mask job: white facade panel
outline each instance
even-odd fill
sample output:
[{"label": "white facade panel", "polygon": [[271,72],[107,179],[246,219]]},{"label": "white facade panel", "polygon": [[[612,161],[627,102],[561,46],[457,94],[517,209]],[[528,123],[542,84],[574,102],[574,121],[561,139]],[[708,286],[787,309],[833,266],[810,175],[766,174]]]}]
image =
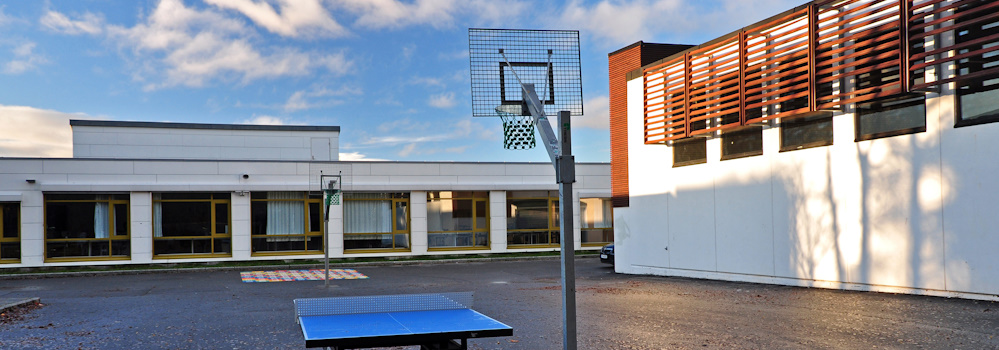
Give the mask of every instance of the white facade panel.
[{"label": "white facade panel", "polygon": [[999,186],[990,181],[999,170],[999,162],[991,161],[999,135],[999,122],[955,128],[954,95],[927,95],[927,131],[855,142],[855,116],[851,110],[833,117],[834,145],[780,153],[780,124],[764,127],[764,155],[721,161],[718,137],[708,140],[708,163],[672,168],[671,146],[643,144],[643,100],[641,78],[628,81],[629,174],[630,207],[615,209],[616,270],[628,273],[645,273],[864,290],[889,290],[910,293],[946,293],[975,298],[998,298],[999,260],[991,251],[999,242],[992,227],[999,227],[999,217],[989,210],[999,207]]}]

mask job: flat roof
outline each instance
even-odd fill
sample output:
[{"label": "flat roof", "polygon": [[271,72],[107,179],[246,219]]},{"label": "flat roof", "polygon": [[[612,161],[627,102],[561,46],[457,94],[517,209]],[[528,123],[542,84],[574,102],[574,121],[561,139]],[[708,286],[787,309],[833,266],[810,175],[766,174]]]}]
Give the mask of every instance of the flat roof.
[{"label": "flat roof", "polygon": [[322,126],[300,125],[263,125],[241,124],[216,124],[194,123],[149,122],[129,121],[80,120],[70,120],[70,126],[110,127],[154,128],[193,129],[234,130],[251,130],[274,131],[331,131],[340,132],[340,126]]}]

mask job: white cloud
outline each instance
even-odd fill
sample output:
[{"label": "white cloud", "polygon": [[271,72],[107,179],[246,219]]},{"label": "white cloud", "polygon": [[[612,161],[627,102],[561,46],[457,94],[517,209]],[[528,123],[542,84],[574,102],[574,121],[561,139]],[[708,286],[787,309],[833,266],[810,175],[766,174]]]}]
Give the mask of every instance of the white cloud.
[{"label": "white cloud", "polygon": [[327,53],[303,52],[295,48],[281,47],[268,47],[263,50],[255,46],[256,32],[241,22],[212,9],[200,10],[186,7],[180,0],[161,0],[151,14],[131,28],[114,25],[107,26],[108,36],[124,48],[129,48],[135,56],[135,78],[140,81],[161,80],[147,85],[146,90],[181,85],[195,87],[200,87],[211,81],[240,79],[244,83],[258,79],[315,74],[316,68],[324,68],[334,74],[343,74],[349,71],[353,64],[343,53]]},{"label": "white cloud", "polygon": [[437,28],[447,28],[455,26],[455,18],[466,19],[473,23],[491,25],[508,24],[529,9],[528,5],[525,1],[481,0],[466,1],[462,0],[417,0],[408,3],[397,0],[338,0],[337,3],[346,10],[356,15],[355,26],[378,29],[387,28],[399,28],[415,25],[427,25]]},{"label": "white cloud", "polygon": [[14,54],[14,59],[3,64],[3,72],[7,74],[19,74],[36,68],[42,64],[48,63],[48,59],[41,55],[33,53],[36,45],[34,42],[26,42],[18,45],[10,51]]},{"label": "white cloud", "polygon": [[256,116],[252,118],[240,121],[239,124],[265,125],[287,125],[289,124],[284,118],[262,115],[264,116]]},{"label": "white cloud", "polygon": [[452,92],[448,93],[444,93],[432,95],[429,99],[428,104],[434,107],[441,108],[450,108],[456,105],[455,94]]},{"label": "white cloud", "polygon": [[80,16],[79,19],[74,20],[61,13],[49,10],[40,18],[40,24],[49,29],[58,32],[71,35],[77,35],[84,34],[97,35],[103,33],[104,21],[103,17],[87,12]]},{"label": "white cloud", "polygon": [[590,6],[583,4],[578,0],[567,1],[558,22],[563,26],[569,28],[579,28],[587,33],[603,40],[610,41],[617,45],[624,43],[629,43],[648,38],[654,31],[676,25],[676,21],[672,20],[678,12],[680,0],[637,0],[628,2],[610,1],[605,0]]},{"label": "white cloud", "polygon": [[72,132],[69,123],[69,119],[99,119],[82,113],[67,113],[24,106],[12,106],[0,105],[0,157],[72,157]]},{"label": "white cloud", "polygon": [[401,157],[408,157],[413,154],[416,149],[417,145],[416,143],[412,143],[402,147],[404,148],[397,153]]},{"label": "white cloud", "polygon": [[266,1],[244,0],[205,0],[205,2],[220,8],[238,11],[249,18],[255,23],[271,32],[287,37],[341,37],[347,35],[348,31],[335,21],[319,0],[278,0],[280,13]]},{"label": "white cloud", "polygon": [[342,161],[384,161],[387,159],[369,158],[366,155],[359,152],[350,152],[348,153],[339,153],[339,160]]},{"label": "white cloud", "polygon": [[4,13],[4,6],[0,6],[0,26],[2,26],[11,23],[15,21],[15,19]]},{"label": "white cloud", "polygon": [[421,77],[417,76],[410,79],[410,84],[417,85],[445,87],[443,80],[439,78]]},{"label": "white cloud", "polygon": [[605,130],[609,129],[609,97],[605,95],[587,99],[584,103],[584,116],[572,117],[572,128],[589,128],[601,130]]},{"label": "white cloud", "polygon": [[334,99],[327,99],[317,102],[309,101],[326,97],[331,97],[351,95],[362,95],[362,90],[358,88],[344,86],[339,89],[332,90],[325,87],[317,88],[310,90],[301,90],[293,93],[284,104],[283,109],[287,112],[292,112],[300,110],[315,108],[319,107],[335,105],[343,103],[343,101]]}]

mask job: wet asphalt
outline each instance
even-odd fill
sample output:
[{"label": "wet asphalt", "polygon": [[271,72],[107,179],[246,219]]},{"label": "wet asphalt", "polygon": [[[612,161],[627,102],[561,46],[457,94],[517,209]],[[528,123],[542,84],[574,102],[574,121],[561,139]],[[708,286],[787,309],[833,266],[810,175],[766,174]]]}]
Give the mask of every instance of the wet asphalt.
[{"label": "wet asphalt", "polygon": [[[513,337],[470,339],[470,349],[561,349],[561,313],[558,260],[492,261],[395,266],[351,266],[371,278],[362,280],[336,280],[326,289],[321,281],[266,283],[242,283],[238,270],[67,277],[16,280],[0,279],[0,298],[40,297],[44,306],[0,323],[0,349],[302,349],[305,343],[293,317],[292,302],[294,298],[464,291],[475,291],[475,309],[515,328]],[[589,258],[576,260],[579,349],[689,349],[694,348],[753,349],[999,349],[999,303],[934,297],[814,289],[665,277],[617,275],[610,266]]]}]

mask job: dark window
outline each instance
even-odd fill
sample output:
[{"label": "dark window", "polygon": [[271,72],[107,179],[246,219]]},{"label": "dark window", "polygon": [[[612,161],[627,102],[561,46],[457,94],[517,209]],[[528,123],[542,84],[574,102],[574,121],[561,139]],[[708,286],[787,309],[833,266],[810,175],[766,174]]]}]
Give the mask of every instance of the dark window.
[{"label": "dark window", "polygon": [[128,257],[130,248],[129,233],[129,210],[128,195],[66,194],[48,194],[45,199],[45,245],[47,259],[78,259],[85,260],[108,259],[123,259]]},{"label": "dark window", "polygon": [[762,127],[752,127],[734,132],[727,132],[722,135],[722,160],[732,159],[759,155],[763,155],[763,148]]},{"label": "dark window", "polygon": [[832,145],[833,143],[833,128],[832,113],[821,115],[797,118],[789,120],[782,119],[780,126],[781,143],[780,152]]},{"label": "dark window", "polygon": [[20,204],[15,202],[9,203],[0,203],[0,263],[16,263],[20,261],[21,254],[20,249],[21,244],[20,239]]},{"label": "dark window", "polygon": [[[966,76],[988,70],[993,70],[999,67],[999,53],[996,49],[999,44],[996,39],[988,40],[984,39],[999,35],[999,20],[994,19],[983,21],[983,15],[971,15],[958,18],[957,24],[961,26],[965,22],[972,21],[961,30],[957,30],[956,41],[958,45],[966,45],[975,42],[956,51],[958,55],[965,55],[971,52],[991,49],[991,51],[958,60],[958,76]],[[999,121],[999,106],[996,102],[999,98],[999,78],[995,77],[998,73],[993,73],[967,81],[957,81],[958,109],[956,127],[965,126]],[[957,13],[979,10],[981,6],[988,5],[988,2],[968,2],[957,8]],[[985,10],[990,12],[995,10]]]},{"label": "dark window", "polygon": [[706,139],[702,138],[694,138],[690,139],[677,141],[672,145],[674,160],[673,166],[677,167],[705,163],[707,158],[706,151]]},{"label": "dark window", "polygon": [[919,95],[907,95],[878,101],[857,104],[856,113],[856,140],[860,141],[906,134],[922,132],[926,131],[925,102],[925,96]]}]

